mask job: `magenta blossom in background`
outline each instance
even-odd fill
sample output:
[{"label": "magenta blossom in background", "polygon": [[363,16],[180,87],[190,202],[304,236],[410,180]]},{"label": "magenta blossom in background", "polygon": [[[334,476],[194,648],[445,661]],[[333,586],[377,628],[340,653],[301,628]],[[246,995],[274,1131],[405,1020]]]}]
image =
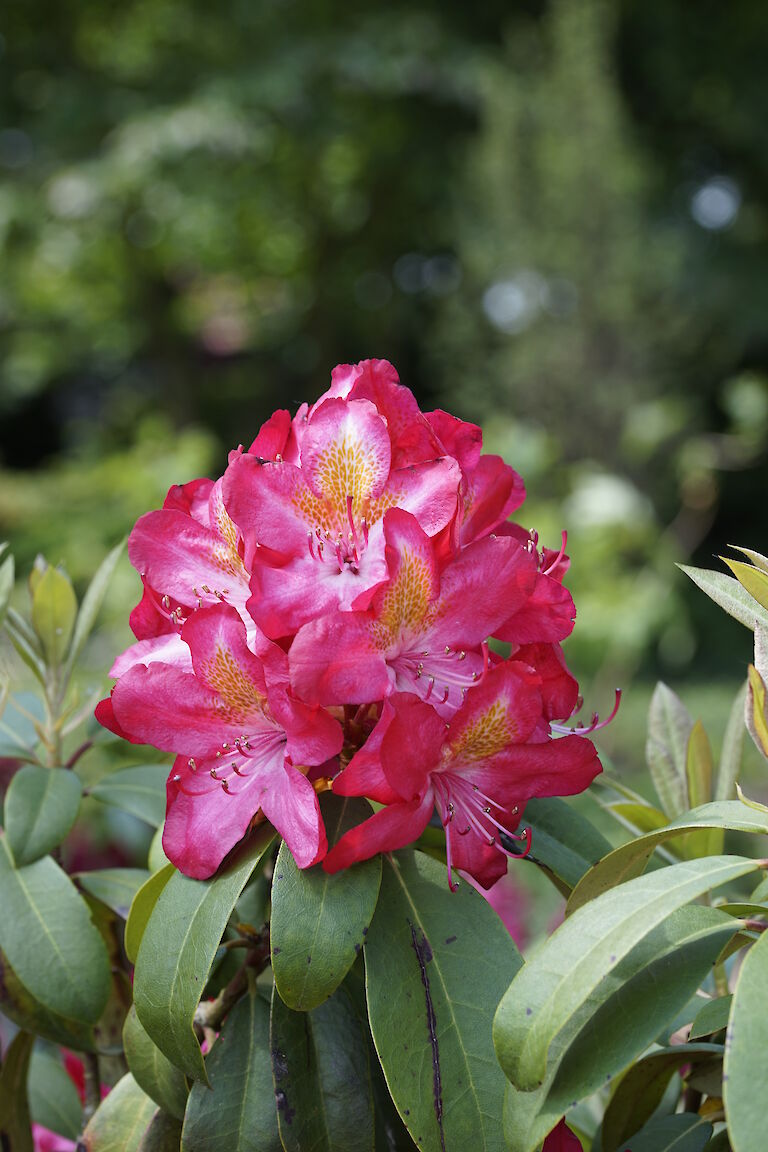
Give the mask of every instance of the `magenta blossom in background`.
[{"label": "magenta blossom in background", "polygon": [[[99,720],[119,736],[172,753],[163,844],[168,857],[188,876],[209,877],[256,820],[268,819],[284,838],[301,868],[324,859],[328,872],[416,840],[436,814],[445,829],[448,872],[459,868],[487,889],[505,872],[508,856],[525,853],[531,833],[517,830],[529,797],[572,794],[585,788],[601,768],[586,726],[572,731],[566,724],[578,706],[578,689],[558,646],[572,631],[576,608],[562,581],[570,565],[564,549],[540,549],[537,535],[508,520],[525,499],[522,479],[501,457],[483,454],[481,429],[442,411],[423,413],[388,361],[370,360],[334,368],[330,387],[314,404],[272,414],[248,447],[232,451],[223,477],[172,487],[162,509],[142,516],[131,534],[128,553],[143,582],[143,595],[130,620],[137,641],[113,663],[114,690],[96,709]],[[365,796],[383,807],[345,835],[329,854],[316,793],[331,783],[337,793]],[[510,645],[506,659],[490,649],[491,638]]]}]

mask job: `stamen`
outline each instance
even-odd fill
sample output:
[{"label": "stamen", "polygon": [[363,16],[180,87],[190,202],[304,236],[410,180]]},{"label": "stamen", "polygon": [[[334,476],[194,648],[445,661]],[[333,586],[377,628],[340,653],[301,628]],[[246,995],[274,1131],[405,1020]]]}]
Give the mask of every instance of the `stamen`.
[{"label": "stamen", "polygon": [[[622,696],[622,689],[616,689],[614,705],[610,714],[605,720],[600,721],[598,713],[593,713],[590,724],[577,726],[571,728],[566,724],[554,723],[550,725],[552,731],[561,735],[588,735],[607,726],[615,717],[619,708]],[[577,701],[577,712],[579,706]]]},{"label": "stamen", "polygon": [[542,570],[544,575],[547,575],[553,571],[559,564],[564,557],[567,543],[567,533],[564,529],[561,534],[561,545],[560,550],[556,556],[551,562],[546,569]]}]

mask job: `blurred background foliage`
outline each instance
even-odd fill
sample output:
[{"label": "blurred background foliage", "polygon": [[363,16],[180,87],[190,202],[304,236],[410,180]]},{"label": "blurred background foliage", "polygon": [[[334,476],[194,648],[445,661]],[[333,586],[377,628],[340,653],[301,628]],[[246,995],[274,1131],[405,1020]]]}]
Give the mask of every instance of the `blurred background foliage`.
[{"label": "blurred background foliage", "polygon": [[[765,82],[768,9],[761,3],[667,0],[490,0],[474,5],[423,0],[347,5],[334,0],[123,0],[10,0],[2,24],[0,159],[0,537],[10,538],[23,574],[39,551],[66,566],[81,589],[106,551],[174,482],[222,471],[229,446],[249,441],[269,411],[319,394],[334,363],[374,356],[391,358],[424,407],[444,406],[484,425],[488,449],[500,452],[525,476],[530,497],[520,517],[554,547],[567,526],[579,620],[568,650],[591,704],[608,703],[614,683],[637,682],[605,743],[640,763],[645,709],[655,676],[688,683],[690,708],[711,720],[716,745],[752,639],[686,582],[673,563],[688,559],[705,566],[732,541],[765,550],[768,452],[768,87]],[[110,597],[109,629],[89,654],[96,680],[128,637],[127,613],[139,583],[124,561]]]}]

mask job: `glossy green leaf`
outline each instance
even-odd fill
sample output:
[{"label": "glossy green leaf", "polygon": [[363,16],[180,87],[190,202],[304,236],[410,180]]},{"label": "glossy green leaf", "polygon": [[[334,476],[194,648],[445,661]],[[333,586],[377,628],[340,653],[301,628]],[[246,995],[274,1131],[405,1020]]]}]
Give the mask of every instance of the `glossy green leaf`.
[{"label": "glossy green leaf", "polygon": [[745,731],[744,711],[747,687],[746,681],[734,700],[729,716],[723,741],[715,794],[715,801],[730,800],[735,798],[737,781],[740,773]]},{"label": "glossy green leaf", "polygon": [[61,768],[46,768],[27,763],[13,776],[6,795],[4,809],[4,823],[8,847],[17,866],[29,864],[45,855],[62,842],[72,827],[78,814],[82,792],[81,782],[74,772]]},{"label": "glossy green leaf", "polygon": [[768,610],[768,574],[758,568],[740,561],[732,560],[726,557],[719,557],[729,567],[740,584],[763,609]]},{"label": "glossy green leaf", "polygon": [[109,552],[95,573],[84,595],[77,615],[67,660],[67,670],[69,673],[93,628],[117,564],[122,553],[124,543],[122,542]]},{"label": "glossy green leaf", "polygon": [[99,931],[93,924],[86,905],[67,876],[49,856],[21,868],[14,869],[4,839],[0,843],[0,946],[19,979],[34,998],[51,1011],[68,1018],[92,1024],[97,1022],[106,1004],[110,989],[110,969],[106,949]]},{"label": "glossy green leaf", "polygon": [[149,878],[148,870],[129,868],[113,868],[75,874],[73,877],[80,887],[98,899],[122,919],[126,919],[133,900],[139,890]]},{"label": "glossy green leaf", "polygon": [[39,1003],[22,984],[5,955],[0,950],[0,1011],[19,1027],[54,1043],[64,1045],[78,1051],[93,1051],[97,1046],[93,1027],[52,1012]]},{"label": "glossy green leaf", "polygon": [[34,1152],[30,1124],[30,1117],[26,1086],[34,1036],[20,1031],[7,1049],[0,1073],[0,1146],[4,1152]]},{"label": "glossy green leaf", "polygon": [[[287,1005],[296,1010],[307,1010],[318,1006],[332,994],[345,977],[361,949],[376,906],[381,876],[381,860],[378,856],[330,876],[319,866],[302,870],[297,867],[287,845],[283,841],[275,865],[272,887],[271,946],[273,972],[279,994]],[[370,805],[364,800],[326,794],[321,799],[321,808],[330,845],[335,844],[344,833],[371,815]]]},{"label": "glossy green leaf", "polygon": [[655,849],[668,840],[700,829],[723,829],[759,834],[768,834],[768,813],[756,811],[739,801],[722,801],[703,806],[671,822],[665,828],[649,833],[615,849],[606,856],[587,873],[569,898],[567,909],[568,916],[600,894],[642,873]]},{"label": "glossy green leaf", "polygon": [[717,604],[731,616],[753,631],[756,620],[764,625],[768,626],[768,611],[762,608],[736,579],[720,572],[701,569],[679,564],[678,567]]},{"label": "glossy green leaf", "polygon": [[537,798],[529,801],[525,810],[525,823],[532,831],[532,857],[544,869],[560,892],[567,895],[590,867],[610,850],[611,845],[599,831],[568,802],[557,798]]},{"label": "glossy green leaf", "polygon": [[145,1132],[156,1111],[156,1105],[139,1087],[131,1074],[123,1076],[100,1105],[84,1131],[84,1142],[87,1152],[138,1152]]},{"label": "glossy green leaf", "polygon": [[713,1133],[712,1124],[695,1114],[684,1113],[676,1115],[654,1118],[641,1130],[620,1146],[619,1152],[702,1152]]},{"label": "glossy green leaf", "polygon": [[741,966],[733,997],[727,1033],[724,1067],[724,1103],[733,1152],[750,1152],[764,1147],[766,1127],[763,1093],[757,1089],[756,1077],[761,1077],[768,1045],[768,933],[763,933],[747,953]]},{"label": "glossy green leaf", "polygon": [[31,618],[33,627],[48,661],[54,667],[59,666],[63,661],[68,649],[77,613],[77,600],[69,577],[60,569],[47,566],[36,583],[32,595]]},{"label": "glossy green leaf", "polygon": [[181,1121],[158,1109],[152,1117],[139,1145],[138,1152],[180,1152],[181,1136]]},{"label": "glossy green leaf", "polygon": [[662,809],[671,817],[678,816],[689,808],[686,778],[686,759],[688,745],[693,723],[685,707],[676,694],[660,681],[656,686],[650,703],[646,749],[646,758],[656,792],[660,800]]},{"label": "glossy green leaf", "polygon": [[126,922],[125,933],[125,950],[129,960],[135,965],[144,931],[154,908],[161,893],[175,871],[174,866],[169,863],[149,877],[137,891],[132,901]]},{"label": "glossy green leaf", "polygon": [[338,1152],[373,1152],[374,1133],[371,1085],[368,1066],[366,1038],[348,992],[343,986],[330,998],[310,1012],[294,1012],[285,1005],[275,990],[272,997],[270,1040],[275,1095],[280,1138],[285,1152]]},{"label": "glossy green leaf", "polygon": [[713,1034],[727,1027],[733,996],[727,995],[707,1001],[695,1017],[689,1035],[690,1040]]},{"label": "glossy green leaf", "polygon": [[718,1046],[705,1044],[699,1045],[687,1044],[658,1050],[634,1064],[622,1078],[606,1107],[601,1128],[602,1142],[602,1152],[615,1152],[648,1122],[662,1101],[671,1077],[684,1065],[706,1062],[723,1050]]},{"label": "glossy green leaf", "polygon": [[463,883],[455,894],[448,889],[445,868],[423,854],[406,850],[384,859],[381,892],[365,949],[367,997],[371,1030],[392,1098],[414,1141],[426,1152],[470,1148],[499,1152],[505,1148],[501,1122],[504,1078],[494,1059],[490,1022],[495,1007],[522,961],[514,943],[490,905],[471,887]]},{"label": "glossy green leaf", "polygon": [[131,1007],[125,1021],[122,1034],[125,1056],[130,1071],[140,1088],[157,1104],[172,1116],[183,1121],[188,1092],[184,1074],[170,1062],[151,1040],[137,1017],[135,1008]]},{"label": "glossy green leaf", "polygon": [[149,1035],[165,1055],[191,1078],[206,1080],[205,1067],[193,1026],[194,1014],[204,989],[212,963],[233,908],[250,875],[272,842],[274,831],[265,825],[227,867],[209,881],[193,880],[177,872],[172,875],[162,890],[144,931],[137,956],[134,978],[134,997],[138,1016]]},{"label": "glossy green leaf", "polygon": [[219,1037],[206,1059],[210,1088],[200,1083],[193,1084],[184,1120],[182,1143],[183,1152],[281,1152],[270,1053],[270,1007],[253,987],[228,1014]]},{"label": "glossy green leaf", "polygon": [[[737,931],[733,921],[707,907],[689,906],[679,909],[653,930],[610,970],[609,974],[579,1008],[551,1044],[548,1053],[546,1076],[541,1086],[532,1092],[510,1089],[505,1100],[505,1133],[511,1152],[533,1152],[566,1112],[601,1088],[647,1049],[661,1030],[669,1028],[676,1015],[688,1004],[702,980],[706,978],[724,943]],[[722,1048],[715,1047],[709,1058],[722,1059]]]},{"label": "glossy green leaf", "polygon": [[27,1089],[30,1113],[33,1121],[70,1140],[76,1140],[81,1130],[82,1122],[82,1108],[77,1088],[65,1068],[58,1054],[51,1050],[36,1048],[31,1057],[27,1082]]},{"label": "glossy green leaf", "polygon": [[496,1011],[493,1031],[496,1051],[507,1078],[521,1091],[533,1091],[545,1081],[549,1048],[620,962],[653,930],[679,908],[712,889],[750,873],[760,865],[755,861],[733,856],[720,856],[676,864],[627,882],[598,896],[587,906],[579,909],[554,932],[516,976]]},{"label": "glossy green leaf", "polygon": [[89,789],[89,794],[98,800],[132,814],[157,828],[164,822],[166,805],[166,782],[168,774],[168,766],[161,764],[149,764],[123,769],[101,780]]}]

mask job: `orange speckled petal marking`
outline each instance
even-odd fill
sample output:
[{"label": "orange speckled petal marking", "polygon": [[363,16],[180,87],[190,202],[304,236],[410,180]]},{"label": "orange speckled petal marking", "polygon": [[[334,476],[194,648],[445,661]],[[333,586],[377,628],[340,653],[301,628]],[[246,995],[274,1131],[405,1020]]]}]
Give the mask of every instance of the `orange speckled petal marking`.
[{"label": "orange speckled petal marking", "polygon": [[220,702],[218,708],[223,719],[235,724],[242,723],[257,714],[263,714],[266,703],[266,687],[262,663],[247,647],[245,626],[237,612],[225,605],[195,612],[183,627],[182,638],[190,647],[195,673],[204,684],[216,694]]},{"label": "orange speckled petal marking", "polygon": [[355,519],[365,515],[368,500],[379,496],[383,490],[390,472],[391,446],[385,422],[370,402],[330,399],[315,412],[309,422],[302,443],[302,468],[308,484],[317,497],[327,502],[341,517],[346,516],[348,496],[352,498],[352,512]]},{"label": "orange speckled petal marking", "polygon": [[430,615],[431,606],[439,591],[439,576],[433,555],[432,542],[412,515],[396,508],[387,513],[384,520],[385,554],[390,580],[376,595],[373,607],[377,618],[372,628],[380,650],[386,650],[400,638],[417,636],[425,629]]},{"label": "orange speckled petal marking", "polygon": [[541,714],[541,696],[538,676],[525,666],[512,663],[503,663],[491,669],[481,684],[469,692],[465,704],[451,724],[448,741],[448,751],[454,764],[471,764],[489,759],[504,751],[509,745],[523,742],[530,736]]}]

